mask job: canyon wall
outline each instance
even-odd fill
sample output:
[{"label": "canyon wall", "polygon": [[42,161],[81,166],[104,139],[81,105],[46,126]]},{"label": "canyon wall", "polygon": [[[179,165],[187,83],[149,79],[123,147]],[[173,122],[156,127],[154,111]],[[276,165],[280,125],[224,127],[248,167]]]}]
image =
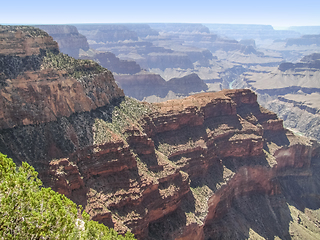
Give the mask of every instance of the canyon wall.
[{"label": "canyon wall", "polygon": [[[27,161],[37,170],[44,185],[64,194],[78,204],[82,205],[92,218],[120,232],[132,231],[138,239],[247,239],[253,236],[271,239],[278,237],[285,239],[310,236],[316,239],[319,235],[317,211],[320,206],[320,194],[319,174],[320,148],[318,142],[294,135],[283,127],[283,121],[257,103],[257,95],[249,89],[230,90],[198,94],[182,99],[153,104],[143,103],[125,96],[115,83],[112,74],[91,61],[75,60],[60,54],[50,52],[45,47],[33,51],[37,54],[46,51],[39,58],[39,65],[36,69],[20,70],[14,78],[4,72],[1,88],[2,104],[0,109],[2,123],[0,131],[0,151],[13,158],[15,162]],[[31,43],[36,40],[21,30]],[[52,40],[48,46],[57,46]]]},{"label": "canyon wall", "polygon": [[121,74],[135,74],[140,72],[141,70],[140,65],[133,61],[123,60],[121,60],[114,55],[113,53],[109,52],[101,52],[103,53],[98,53],[91,57],[81,56],[81,59],[91,59],[97,62],[102,66],[108,69],[114,73]]},{"label": "canyon wall", "polygon": [[237,80],[235,87],[247,87],[253,89],[258,95],[259,103],[265,107],[276,113],[279,117],[283,119],[285,126],[292,129],[300,134],[320,140],[320,134],[319,127],[320,117],[319,113],[320,105],[320,86],[318,81],[320,74],[320,56],[317,52],[303,57],[298,63],[286,62],[282,63],[277,67],[261,67],[244,72]]},{"label": "canyon wall", "polygon": [[192,93],[206,91],[208,88],[204,81],[200,79],[197,74],[191,74],[181,78],[175,78],[165,81],[160,75],[156,74],[150,74],[143,72],[133,75],[115,75],[115,79],[119,85],[125,92],[126,96],[133,97],[139,100],[143,100],[151,96],[162,98],[164,98],[168,95],[170,91],[174,92],[177,96],[187,96]]},{"label": "canyon wall", "polygon": [[36,25],[35,27],[39,28],[48,33],[58,43],[60,51],[65,54],[67,54],[72,57],[77,58],[79,57],[79,53],[80,49],[81,49],[85,51],[89,50],[89,45],[85,36],[79,33],[76,27],[68,25]]}]

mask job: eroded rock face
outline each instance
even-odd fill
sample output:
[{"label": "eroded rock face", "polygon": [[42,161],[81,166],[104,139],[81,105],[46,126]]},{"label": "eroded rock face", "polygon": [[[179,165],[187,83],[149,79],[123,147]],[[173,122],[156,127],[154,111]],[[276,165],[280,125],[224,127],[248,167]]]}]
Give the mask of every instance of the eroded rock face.
[{"label": "eroded rock face", "polygon": [[[44,66],[43,61],[50,61],[50,57],[47,56],[47,52],[52,53],[52,56],[59,56],[57,43],[45,32],[33,27],[21,27],[1,26],[0,37],[3,43],[0,50],[1,66],[0,78],[1,82],[0,97],[0,125],[2,129],[15,127],[23,125],[28,125],[37,124],[55,121],[62,117],[67,117],[74,113],[81,112],[88,112],[93,109],[104,106],[118,98],[124,96],[123,91],[119,89],[114,80],[111,72],[106,69],[99,68],[96,64],[89,62],[84,62],[78,65],[82,69],[77,69],[76,64],[62,68],[61,66],[54,69],[48,64]],[[73,68],[72,72],[78,71],[88,72],[87,76],[83,76],[79,75],[77,79],[70,75],[70,69]],[[65,58],[61,57],[55,61],[67,61],[71,58]]]},{"label": "eroded rock face", "polygon": [[89,24],[83,25],[79,24],[78,23],[77,28],[81,34],[85,35],[88,39],[93,40],[97,42],[115,42],[127,40],[132,40],[137,41],[138,39],[138,34],[135,32],[131,30],[123,24],[101,24],[87,25]]},{"label": "eroded rock face", "polygon": [[89,59],[93,60],[97,62],[102,66],[117,74],[135,74],[141,71],[140,67],[135,61],[121,60],[114,55],[113,53],[109,52],[105,52],[103,53],[98,53],[93,56],[94,57],[86,56],[85,54],[80,56],[81,59]]},{"label": "eroded rock face", "polygon": [[196,74],[191,74],[184,77],[178,78],[173,78],[166,82],[160,75],[156,74],[150,74],[141,72],[140,74],[130,75],[116,75],[115,78],[117,82],[124,91],[127,96],[133,97],[139,100],[142,100],[148,97],[152,96],[156,96],[162,98],[166,97],[169,93],[171,91],[180,96],[186,96],[192,93],[206,91],[208,88],[204,81]]},{"label": "eroded rock face", "polygon": [[301,71],[311,70],[316,71],[320,69],[320,54],[316,53],[303,57],[300,61],[300,62],[293,64],[295,63],[286,62],[279,65],[279,69],[280,71],[284,71],[291,70],[297,72],[303,72]]},{"label": "eroded rock face", "polygon": [[0,151],[12,157],[16,162],[27,161],[37,170],[45,186],[49,186],[82,205],[92,218],[121,232],[131,230],[138,239],[245,239],[255,235],[270,239],[276,236],[285,239],[301,235],[291,229],[291,221],[311,224],[317,234],[317,217],[300,219],[292,216],[296,209],[320,209],[319,167],[320,149],[318,142],[295,136],[282,126],[282,121],[273,113],[259,106],[256,94],[249,89],[231,90],[193,95],[183,99],[154,104],[142,103],[124,96],[121,90],[116,86],[111,73],[107,71],[97,74],[87,74],[74,78],[62,70],[45,68],[37,71],[25,71],[13,79],[6,79],[6,86],[2,88],[2,104],[0,110],[2,121],[0,133]]},{"label": "eroded rock face", "polygon": [[40,49],[48,49],[54,51],[58,51],[58,44],[46,33],[38,29],[26,26],[5,26],[1,25],[0,28],[0,54],[7,55],[14,55],[19,57],[23,57],[40,54]]},{"label": "eroded rock face", "polygon": [[315,45],[319,46],[320,42],[320,35],[304,35],[299,38],[291,38],[287,39],[286,44],[286,46],[298,45]]},{"label": "eroded rock face", "polygon": [[239,83],[234,86],[241,87],[247,87],[253,89],[258,95],[259,104],[277,114],[279,118],[283,119],[285,126],[308,137],[311,137],[320,140],[320,130],[319,126],[320,120],[320,86],[318,81],[320,74],[320,55],[316,53],[304,56],[299,62],[283,62],[277,67],[273,67],[267,68],[263,67],[255,73],[249,73],[250,71],[243,74],[237,81]]},{"label": "eroded rock face", "polygon": [[41,29],[48,33],[58,43],[60,51],[71,56],[75,58],[79,58],[79,50],[81,49],[85,51],[89,50],[89,45],[87,41],[86,37],[80,34],[75,26],[65,25],[37,25],[36,27]]},{"label": "eroded rock face", "polygon": [[64,77],[62,71],[48,70],[36,72],[25,72],[23,76],[19,76],[8,83],[8,85],[0,90],[0,107],[2,110],[0,116],[0,122],[1,128],[10,128],[21,125],[26,125],[43,123],[57,120],[62,117],[69,116],[74,113],[89,111],[108,104],[117,98],[123,96],[123,92],[118,88],[113,79],[111,72],[107,71],[105,73],[84,77],[77,80],[73,78]]},{"label": "eroded rock face", "polygon": [[[134,101],[126,99],[119,104],[115,103],[86,112],[76,113],[47,122],[34,125],[21,126],[1,131],[2,151],[19,160],[27,159],[37,169],[44,184],[66,195],[78,204],[82,204],[93,219],[112,227],[121,232],[130,229],[138,239],[206,239],[217,234],[208,230],[233,210],[234,202],[246,196],[258,195],[277,196],[282,194],[281,186],[276,179],[278,173],[287,166],[296,169],[308,167],[311,163],[311,147],[300,145],[289,147],[281,154],[281,145],[288,144],[285,140],[274,147],[271,143],[273,138],[281,139],[280,135],[288,140],[284,129],[276,125],[280,122],[274,114],[260,107],[256,101],[256,95],[249,90],[231,90],[215,93],[205,93],[153,105],[138,105],[134,112],[142,108],[144,113],[135,122],[131,119],[120,135],[111,127],[107,127],[110,122],[123,121],[116,117],[133,108]],[[267,141],[273,149],[278,162],[273,168],[267,162],[265,152]],[[296,156],[293,161],[287,159],[287,151]],[[201,197],[205,197],[207,201],[201,202]],[[202,195],[197,191],[206,191]],[[128,108],[123,107],[124,102]],[[119,111],[115,108],[124,109]]]}]

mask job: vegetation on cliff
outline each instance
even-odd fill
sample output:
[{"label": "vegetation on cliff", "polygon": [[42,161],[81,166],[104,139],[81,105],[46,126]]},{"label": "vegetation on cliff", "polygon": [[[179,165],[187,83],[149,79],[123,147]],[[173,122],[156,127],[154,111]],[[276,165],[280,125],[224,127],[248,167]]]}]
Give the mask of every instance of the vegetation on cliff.
[{"label": "vegetation on cliff", "polygon": [[[0,34],[8,33],[6,32],[12,33],[16,33],[19,31],[21,31],[26,34],[26,37],[45,37],[49,36],[47,32],[41,30],[41,29],[29,26],[22,25],[18,26],[5,25],[1,25]],[[1,40],[1,36],[0,38]]]},{"label": "vegetation on cliff", "polygon": [[143,103],[132,98],[126,97],[119,105],[114,107],[111,112],[112,112],[109,121],[99,118],[95,119],[94,130],[94,136],[95,144],[100,144],[117,139],[123,139],[125,142],[126,136],[124,135],[125,129],[131,126],[140,126],[138,122],[140,118],[144,115],[146,115],[151,112],[152,108],[150,104]]},{"label": "vegetation on cliff", "polygon": [[62,70],[66,71],[66,75],[76,78],[91,74],[99,74],[107,70],[98,64],[90,60],[77,60],[65,54],[60,53],[48,50],[41,50],[39,55],[34,55],[22,57],[9,55],[4,55],[0,54],[0,80],[3,81],[6,79],[14,79],[19,75],[26,71],[37,71],[41,69],[49,69]]},{"label": "vegetation on cliff", "polygon": [[1,44],[0,55],[0,80],[3,85],[6,79],[15,79],[21,74],[27,71],[37,71],[45,69],[65,70],[65,76],[77,78],[87,75],[100,73],[107,70],[91,60],[77,60],[65,54],[59,53],[58,45],[46,32],[38,28],[27,26],[4,26],[0,25],[0,40]]},{"label": "vegetation on cliff", "polygon": [[18,168],[12,160],[1,153],[0,156],[0,239],[134,239],[134,235],[128,232],[125,236],[118,235],[116,231],[94,221],[89,221],[89,217],[87,213],[80,214],[82,207],[77,205],[63,195],[59,194],[48,188],[41,187],[42,183],[37,177],[37,173],[34,168],[25,162]]},{"label": "vegetation on cliff", "polygon": [[49,51],[47,51],[45,57],[44,55],[43,61],[41,67],[43,69],[52,68],[58,70],[63,70],[67,71],[68,75],[69,75],[75,78],[79,78],[86,75],[93,74],[97,74],[106,71],[106,69],[102,67],[98,64],[91,60],[78,60],[65,54],[61,53],[56,54],[56,53]]}]

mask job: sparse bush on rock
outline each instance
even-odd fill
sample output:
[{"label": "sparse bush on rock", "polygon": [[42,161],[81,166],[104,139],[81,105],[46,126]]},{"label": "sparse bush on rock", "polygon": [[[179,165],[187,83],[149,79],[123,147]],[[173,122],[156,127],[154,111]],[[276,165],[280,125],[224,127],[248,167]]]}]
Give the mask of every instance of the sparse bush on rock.
[{"label": "sparse bush on rock", "polygon": [[134,235],[128,232],[125,236],[118,235],[116,231],[94,221],[89,221],[89,216],[85,211],[81,216],[80,214],[82,207],[77,205],[64,196],[48,188],[42,187],[42,183],[37,177],[38,173],[33,169],[35,168],[24,162],[18,169],[13,160],[0,153],[0,239],[134,239]]}]

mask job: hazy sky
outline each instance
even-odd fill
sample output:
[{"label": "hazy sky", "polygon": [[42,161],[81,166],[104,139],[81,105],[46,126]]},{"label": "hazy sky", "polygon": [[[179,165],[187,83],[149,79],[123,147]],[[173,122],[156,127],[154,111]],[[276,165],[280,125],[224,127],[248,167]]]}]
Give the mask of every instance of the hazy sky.
[{"label": "hazy sky", "polygon": [[57,24],[80,23],[128,23],[132,22],[139,23],[163,22],[194,23],[212,23],[257,24],[269,24],[275,26],[297,26],[320,25],[320,0],[270,0],[266,1],[238,0],[221,0],[217,1],[207,0],[161,0],[157,1],[145,0],[89,0],[85,1],[81,0],[55,0],[51,1],[39,0],[1,0],[1,4],[0,24]]}]

